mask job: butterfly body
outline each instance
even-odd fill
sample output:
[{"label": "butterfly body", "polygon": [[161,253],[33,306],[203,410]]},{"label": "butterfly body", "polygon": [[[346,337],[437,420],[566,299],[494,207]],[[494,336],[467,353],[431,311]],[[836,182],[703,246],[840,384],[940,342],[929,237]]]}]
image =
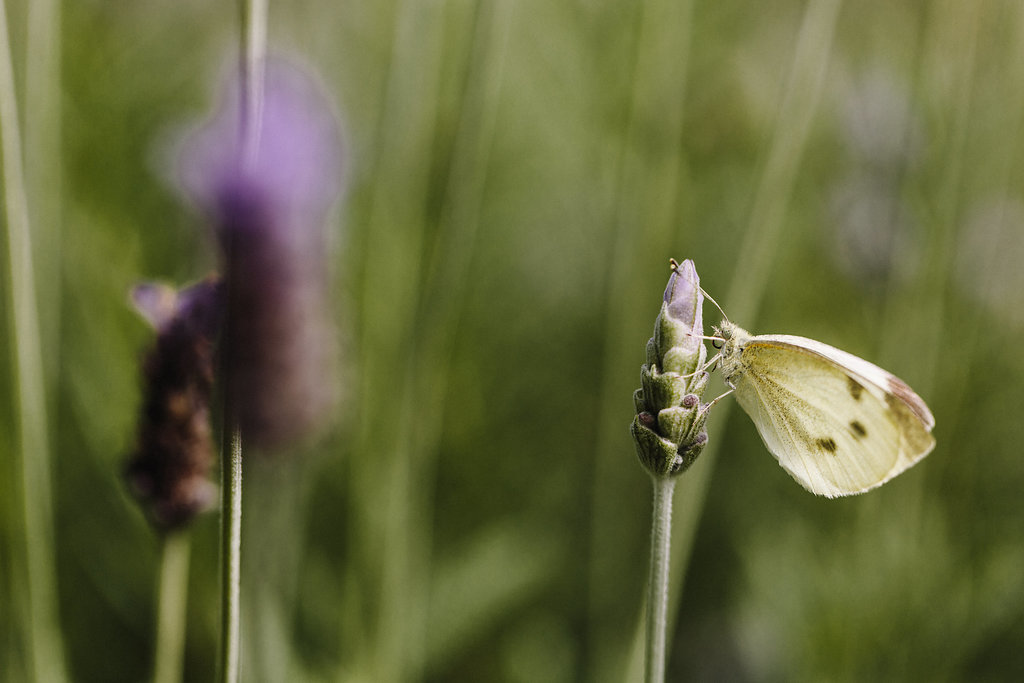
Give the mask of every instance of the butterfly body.
[{"label": "butterfly body", "polygon": [[879,486],[917,462],[931,451],[936,441],[930,433],[935,421],[926,404],[902,380],[865,360],[815,340],[789,335],[752,335],[727,320],[716,330],[723,341],[719,362],[724,379],[734,390],[739,403],[752,419],[764,443],[786,471],[811,492],[831,498],[860,493]]}]

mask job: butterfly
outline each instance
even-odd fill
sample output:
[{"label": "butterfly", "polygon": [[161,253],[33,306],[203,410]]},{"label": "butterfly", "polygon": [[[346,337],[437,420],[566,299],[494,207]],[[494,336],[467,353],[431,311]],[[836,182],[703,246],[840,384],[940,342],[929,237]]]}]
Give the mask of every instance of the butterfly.
[{"label": "butterfly", "polygon": [[753,335],[725,319],[715,330],[714,344],[721,349],[717,361],[726,383],[732,388],[741,407],[747,412],[768,449],[791,476],[809,491],[831,498],[864,492],[885,483],[926,456],[935,446],[933,417],[927,405],[905,382],[870,362],[818,341],[793,335]]}]

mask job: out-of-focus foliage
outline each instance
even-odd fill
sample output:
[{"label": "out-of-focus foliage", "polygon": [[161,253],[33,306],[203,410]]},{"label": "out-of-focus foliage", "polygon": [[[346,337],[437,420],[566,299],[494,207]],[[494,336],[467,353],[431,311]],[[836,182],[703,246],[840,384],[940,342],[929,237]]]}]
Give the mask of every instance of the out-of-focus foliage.
[{"label": "out-of-focus foliage", "polygon": [[[694,258],[704,287],[727,309],[748,275],[743,248],[757,232],[755,196],[773,170],[769,149],[795,170],[794,182],[766,200],[784,210],[752,318],[734,320],[749,330],[810,336],[869,358],[906,379],[934,409],[938,447],[922,463],[876,492],[835,502],[811,497],[775,464],[741,411],[731,411],[700,460],[681,478],[704,477],[706,497],[680,501],[676,525],[698,525],[687,564],[668,673],[676,680],[1017,680],[1024,677],[1024,457],[1024,363],[1016,340],[1024,329],[1024,145],[1024,6],[1010,1],[848,2],[829,20],[828,2],[481,0],[337,3],[271,1],[270,46],[312,66],[335,95],[347,136],[349,177],[335,223],[333,295],[344,345],[338,424],[327,443],[284,461],[247,460],[243,552],[244,680],[619,681],[626,668],[644,593],[651,490],[629,440],[632,394],[668,273],[668,257]],[[176,126],[209,110],[215,85],[233,58],[235,10],[222,2],[117,3],[65,2],[61,19],[60,248],[37,249],[41,272],[59,274],[59,329],[45,327],[58,370],[50,388],[60,622],[74,681],[145,680],[151,665],[159,544],[120,478],[140,400],[138,361],[152,334],[126,305],[128,287],[140,280],[192,281],[215,266],[207,229],[169,183],[168,144]],[[0,681],[19,680],[21,636],[17,629],[18,514],[14,502],[13,398],[9,352],[0,366]],[[191,682],[212,679],[217,633],[217,520],[209,515],[193,528],[185,675]],[[778,114],[795,72],[825,69],[800,145],[787,144]],[[24,3],[9,11],[17,68],[24,67]],[[825,59],[806,65],[805,28],[820,20]],[[7,277],[0,278],[7,327]]]}]

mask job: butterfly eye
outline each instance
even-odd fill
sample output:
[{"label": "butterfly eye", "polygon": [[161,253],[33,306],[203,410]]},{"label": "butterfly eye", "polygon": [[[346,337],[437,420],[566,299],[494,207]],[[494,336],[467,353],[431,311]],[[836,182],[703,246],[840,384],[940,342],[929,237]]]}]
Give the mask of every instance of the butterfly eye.
[{"label": "butterfly eye", "polygon": [[716,349],[721,349],[723,345],[724,340],[718,339],[714,339],[712,342],[712,346]]}]

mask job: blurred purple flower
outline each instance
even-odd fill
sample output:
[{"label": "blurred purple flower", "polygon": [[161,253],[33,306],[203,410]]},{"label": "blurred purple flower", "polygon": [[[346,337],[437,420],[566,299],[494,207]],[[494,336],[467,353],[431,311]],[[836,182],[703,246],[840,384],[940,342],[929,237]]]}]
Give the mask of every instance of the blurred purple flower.
[{"label": "blurred purple flower", "polygon": [[222,290],[219,280],[212,276],[180,292],[164,285],[142,284],[133,289],[132,298],[137,309],[157,330],[156,340],[143,361],[144,398],[139,421],[136,449],[127,463],[125,474],[134,495],[140,500],[153,524],[163,530],[179,528],[216,502],[216,488],[209,480],[209,473],[215,460],[209,422],[209,408],[214,376],[214,343],[220,319]]},{"label": "blurred purple flower", "polygon": [[239,96],[237,82],[229,87],[223,106],[208,124],[190,134],[183,145],[180,170],[184,190],[212,218],[223,253],[227,295],[226,321],[222,355],[230,404],[246,441],[259,447],[272,448],[291,442],[320,424],[331,406],[334,393],[330,370],[333,347],[327,293],[326,230],[329,208],[338,195],[342,180],[341,139],[329,102],[315,82],[299,68],[273,59],[266,66],[260,124],[256,144],[245,158],[239,127]]}]

